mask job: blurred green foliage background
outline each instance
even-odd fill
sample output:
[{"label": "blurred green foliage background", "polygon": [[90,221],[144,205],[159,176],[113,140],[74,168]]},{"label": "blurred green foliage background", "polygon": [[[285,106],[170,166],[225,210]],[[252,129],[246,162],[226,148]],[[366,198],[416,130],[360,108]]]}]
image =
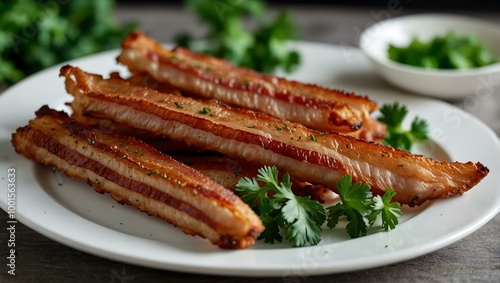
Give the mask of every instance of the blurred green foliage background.
[{"label": "blurred green foliage background", "polygon": [[61,62],[108,49],[119,47],[120,41],[132,30],[136,27],[135,22],[121,26],[113,19],[111,15],[115,2],[111,0],[47,0],[43,1],[31,0],[1,0],[0,5],[0,84],[12,84],[37,71]]}]

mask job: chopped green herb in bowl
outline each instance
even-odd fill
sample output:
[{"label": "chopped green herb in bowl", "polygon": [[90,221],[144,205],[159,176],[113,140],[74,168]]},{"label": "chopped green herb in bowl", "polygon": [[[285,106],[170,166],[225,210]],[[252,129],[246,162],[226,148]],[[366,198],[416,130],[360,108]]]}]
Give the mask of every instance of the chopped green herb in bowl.
[{"label": "chopped green herb in bowl", "polygon": [[389,83],[400,88],[409,94],[419,94],[432,97],[449,100],[463,99],[469,96],[491,94],[491,83],[483,83],[498,81],[500,74],[500,27],[497,23],[471,17],[449,14],[416,14],[391,18],[372,25],[365,30],[360,37],[359,46],[373,65],[378,74]]},{"label": "chopped green herb in bowl", "polygon": [[499,62],[499,59],[494,56],[476,36],[472,34],[466,35],[459,35],[453,31],[449,31],[445,36],[437,36],[429,41],[423,41],[416,37],[406,46],[397,46],[394,44],[389,44],[388,51],[388,57],[392,60],[404,64],[431,69],[467,69],[485,66]]}]

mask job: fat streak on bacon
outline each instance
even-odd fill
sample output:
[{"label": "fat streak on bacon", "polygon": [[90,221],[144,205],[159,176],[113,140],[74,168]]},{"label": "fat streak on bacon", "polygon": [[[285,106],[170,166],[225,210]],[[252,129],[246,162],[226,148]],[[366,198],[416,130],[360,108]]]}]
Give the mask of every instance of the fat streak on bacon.
[{"label": "fat streak on bacon", "polygon": [[44,106],[36,114],[36,118],[30,121],[27,126],[19,128],[13,135],[12,142],[17,152],[44,164],[52,165],[72,177],[86,180],[97,192],[108,193],[118,202],[135,206],[140,210],[163,219],[177,226],[186,234],[202,236],[222,248],[238,249],[246,248],[254,243],[257,236],[264,228],[258,216],[235,194],[193,169],[176,161],[170,157],[135,139],[85,126],[68,117],[65,113],[56,111]]},{"label": "fat streak on bacon", "polygon": [[100,76],[86,73],[76,67],[64,66],[61,70],[61,75],[65,77],[67,91],[75,97],[71,105],[74,117],[90,116],[104,118],[161,136],[183,141],[195,147],[216,151],[228,156],[243,159],[263,165],[274,165],[299,179],[334,189],[336,183],[343,174],[351,174],[354,181],[359,181],[369,184],[375,194],[381,194],[388,188],[393,188],[396,192],[395,201],[412,206],[421,204],[428,200],[462,194],[473,187],[488,174],[489,170],[479,162],[443,162],[379,144],[336,133],[323,133],[258,112],[232,108],[213,101],[203,101],[171,94],[161,93],[151,89],[133,85],[116,78],[104,79]]},{"label": "fat streak on bacon", "polygon": [[147,73],[157,80],[153,85],[162,86],[158,82],[165,83],[176,87],[185,93],[211,99],[215,99],[230,105],[260,111],[279,118],[300,123],[310,128],[322,131],[336,131],[370,140],[381,140],[385,135],[385,126],[370,117],[370,113],[377,109],[377,105],[366,97],[309,84],[302,83],[260,73],[234,65],[225,60],[194,52],[188,49],[180,47],[173,50],[168,50],[155,41],[140,32],[132,32],[122,43],[122,51],[117,60],[128,67],[134,73]]}]

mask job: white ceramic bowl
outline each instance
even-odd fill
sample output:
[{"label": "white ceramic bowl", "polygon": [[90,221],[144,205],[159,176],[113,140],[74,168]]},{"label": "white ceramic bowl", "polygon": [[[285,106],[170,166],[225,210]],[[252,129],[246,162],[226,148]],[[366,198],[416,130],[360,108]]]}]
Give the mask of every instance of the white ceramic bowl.
[{"label": "white ceramic bowl", "polygon": [[402,16],[379,22],[369,27],[361,34],[359,46],[371,60],[382,77],[394,85],[414,93],[445,99],[460,99],[469,95],[482,94],[496,87],[500,87],[500,63],[467,70],[429,70],[399,63],[389,60],[387,50],[390,43],[399,46],[406,46],[416,37],[426,42],[437,36],[444,36],[450,29],[461,35],[474,34],[494,56],[500,57],[500,26],[486,21],[463,16],[444,14],[418,14],[420,15]]}]

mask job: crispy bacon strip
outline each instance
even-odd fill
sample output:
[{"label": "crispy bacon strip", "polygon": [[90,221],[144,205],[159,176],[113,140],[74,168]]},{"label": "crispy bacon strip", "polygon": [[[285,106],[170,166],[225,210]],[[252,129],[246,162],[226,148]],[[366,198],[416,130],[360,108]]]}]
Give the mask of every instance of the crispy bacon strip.
[{"label": "crispy bacon strip", "polygon": [[[257,171],[261,166],[249,162],[245,160],[229,158],[213,152],[207,152],[201,149],[197,150],[182,141],[159,137],[140,130],[121,125],[109,120],[84,117],[80,117],[79,122],[97,127],[106,133],[114,132],[126,136],[132,136],[164,153],[168,154],[178,161],[193,168],[203,174],[209,177],[226,188],[234,191],[239,178],[246,177],[252,178],[257,176]],[[338,197],[327,188],[298,180],[292,176],[292,189],[295,194],[301,196],[311,196],[311,198],[322,203],[336,201]]]},{"label": "crispy bacon strip", "polygon": [[[203,174],[209,177],[226,188],[234,190],[239,179],[243,177],[247,177],[252,178],[257,176],[257,171],[261,166],[249,162],[245,160],[229,158],[213,152],[207,152],[202,149],[197,150],[182,141],[159,137],[146,132],[121,125],[109,120],[84,117],[80,117],[79,122],[97,127],[106,133],[114,132],[126,136],[132,136],[164,153],[168,154],[178,161],[193,168]],[[312,184],[298,180],[291,175],[292,189],[295,194],[301,196],[311,196],[311,198],[322,203],[336,201],[338,196],[334,194],[328,189],[322,186]]]},{"label": "crispy bacon strip", "polygon": [[310,128],[322,131],[336,131],[358,136],[368,139],[382,139],[385,135],[385,127],[370,117],[370,113],[376,109],[377,105],[366,97],[357,96],[353,93],[327,89],[319,86],[300,83],[238,67],[224,60],[197,53],[184,48],[177,48],[173,50],[165,49],[157,42],[138,32],[133,32],[122,43],[122,51],[117,60],[128,67],[134,73],[148,72],[156,80],[178,87],[181,91],[206,98],[215,99],[234,106],[261,111],[279,118],[300,123]]},{"label": "crispy bacon strip", "polygon": [[85,116],[87,117],[79,117],[78,121],[87,126],[97,128],[105,133],[115,132],[124,136],[131,136],[153,147],[161,152],[168,154],[174,153],[179,154],[188,152],[193,153],[193,147],[185,143],[153,135],[148,132],[126,126],[107,119],[102,119]]},{"label": "crispy bacon strip", "polygon": [[[234,190],[239,179],[244,177],[253,178],[257,176],[258,170],[261,166],[244,160],[212,155],[203,152],[193,155],[182,155],[172,154],[172,157],[176,160],[193,168],[212,179],[218,183],[229,189]],[[307,182],[303,182],[291,176],[292,190],[296,195],[303,196],[309,196],[313,199],[323,203],[327,202],[338,201],[338,196],[327,188],[317,185],[313,185]],[[280,178],[281,180],[282,173],[280,172]]]},{"label": "crispy bacon strip", "polygon": [[69,118],[65,113],[52,110],[45,106],[35,113],[37,117],[26,126],[20,128],[14,133],[12,142],[17,152],[45,164],[54,165],[69,176],[86,180],[97,192],[108,193],[118,202],[133,205],[140,210],[159,217],[177,226],[187,234],[196,235],[206,238],[219,247],[235,249],[244,248],[254,244],[256,236],[263,230],[263,225],[255,213],[234,194],[193,169],[176,161],[134,138],[103,132],[97,129],[86,127]]},{"label": "crispy bacon strip", "polygon": [[108,119],[162,136],[183,141],[195,147],[204,148],[260,164],[273,164],[301,180],[334,188],[336,183],[343,174],[351,174],[354,181],[361,181],[369,184],[375,194],[379,194],[389,187],[396,191],[395,201],[413,206],[435,198],[445,198],[451,195],[461,194],[470,189],[490,172],[482,163],[443,162],[389,147],[332,132],[325,134],[309,129],[299,124],[291,123],[257,112],[240,109],[233,109],[215,102],[203,101],[162,93],[149,89],[131,85],[125,81],[114,79],[104,80],[101,76],[89,74],[70,66],[66,66],[61,69],[61,75],[66,77],[66,88],[75,98],[71,105],[76,117],[88,115]]}]

